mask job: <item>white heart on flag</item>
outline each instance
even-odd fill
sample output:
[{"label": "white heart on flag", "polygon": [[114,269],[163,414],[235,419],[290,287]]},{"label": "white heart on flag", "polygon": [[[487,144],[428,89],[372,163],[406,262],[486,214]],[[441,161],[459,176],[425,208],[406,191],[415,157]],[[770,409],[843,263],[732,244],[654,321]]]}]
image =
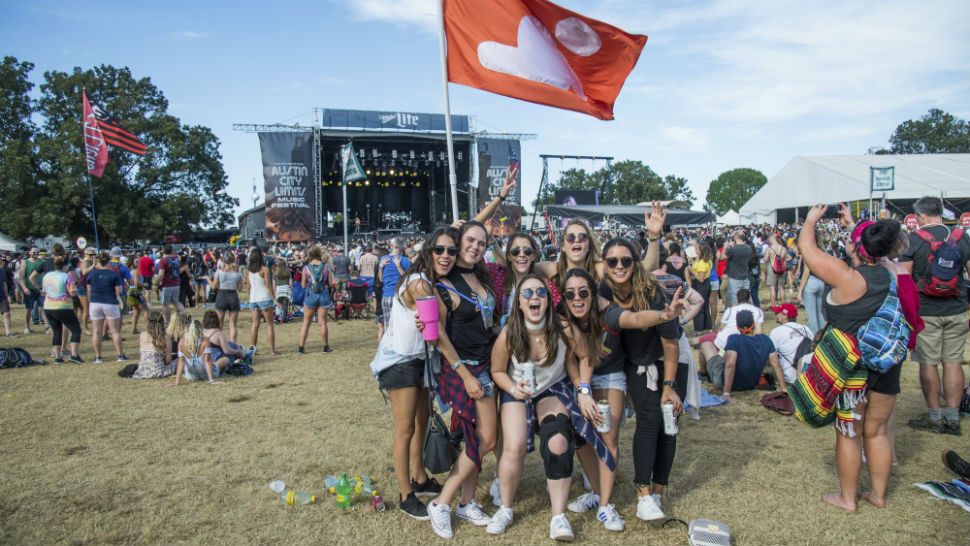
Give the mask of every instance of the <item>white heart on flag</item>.
[{"label": "white heart on flag", "polygon": [[[566,91],[572,90],[580,99],[586,100],[581,82],[555,44],[554,38],[538,19],[532,16],[524,16],[520,22],[517,35],[517,47],[489,41],[480,43],[477,48],[478,58],[482,66],[494,71],[553,86]],[[599,39],[596,35],[597,49]]]}]

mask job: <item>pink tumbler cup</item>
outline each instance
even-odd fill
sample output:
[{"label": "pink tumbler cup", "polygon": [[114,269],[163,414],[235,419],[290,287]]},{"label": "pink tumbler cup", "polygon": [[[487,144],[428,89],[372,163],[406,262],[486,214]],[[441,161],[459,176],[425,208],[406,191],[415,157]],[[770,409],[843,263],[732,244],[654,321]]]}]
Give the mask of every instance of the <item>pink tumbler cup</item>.
[{"label": "pink tumbler cup", "polygon": [[439,318],[438,305],[438,299],[434,296],[427,296],[416,300],[417,314],[424,324],[423,337],[424,341],[433,341],[438,339],[438,322]]}]

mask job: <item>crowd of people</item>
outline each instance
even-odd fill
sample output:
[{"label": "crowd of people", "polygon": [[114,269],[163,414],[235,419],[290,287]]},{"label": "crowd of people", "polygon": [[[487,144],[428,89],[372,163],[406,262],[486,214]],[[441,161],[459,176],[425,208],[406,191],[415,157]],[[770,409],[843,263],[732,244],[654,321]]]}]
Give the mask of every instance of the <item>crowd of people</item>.
[{"label": "crowd of people", "polygon": [[[357,240],[346,251],[338,243],[181,251],[172,247],[68,253],[56,246],[48,257],[33,248],[23,256],[0,255],[0,304],[6,335],[11,338],[10,303],[24,304],[28,336],[36,325],[50,333],[53,360],[81,363],[81,335],[90,336],[94,363],[103,362],[106,341],[122,363],[127,361],[122,317],[129,316],[140,354],[134,377],[218,381],[219,375],[256,354],[263,323],[267,351],[280,355],[274,324],[302,318],[297,353],[306,353],[312,322],[317,321],[324,354],[331,352],[327,321],[351,288],[370,294],[377,327],[377,348],[370,370],[391,402],[393,464],[403,513],[429,523],[436,536],[453,537],[452,515],[496,535],[512,526],[524,465],[537,437],[550,500],[549,538],[572,541],[574,534],[567,513],[595,512],[597,523],[616,533],[626,528],[618,504],[631,501],[636,518],[651,522],[665,519],[666,495],[677,452],[677,422],[692,384],[708,383],[720,398],[731,403],[734,393],[761,388],[797,397],[798,388],[818,388],[815,367],[832,364],[846,384],[833,409],[839,492],[822,498],[833,506],[855,512],[858,497],[884,508],[895,454],[895,400],[900,391],[901,358],[876,372],[859,340],[873,332],[872,322],[891,302],[905,322],[906,344],[918,369],[927,412],[907,421],[913,429],[960,436],[960,404],[967,391],[962,367],[968,328],[967,276],[970,272],[970,238],[958,227],[943,225],[941,200],[927,197],[914,204],[920,227],[910,233],[894,220],[856,222],[844,204],[835,218],[824,206],[813,207],[803,224],[665,229],[666,214],[658,202],[645,214],[643,231],[597,232],[581,219],[568,220],[557,235],[521,231],[496,240],[483,223],[514,187],[514,170],[498,196],[473,220],[437,229],[426,237],[397,237],[385,242]],[[431,413],[451,409],[451,429],[463,445],[442,484],[426,472],[422,449]],[[633,419],[632,456],[636,499],[618,499],[614,494],[621,426]],[[494,453],[497,472],[489,490],[496,511],[489,515],[475,497],[483,459]],[[245,307],[252,314],[249,349],[239,344],[238,317]],[[569,500],[575,458],[580,464],[587,492]],[[872,490],[859,493],[859,477],[865,464]],[[437,325],[426,320],[430,302],[437,311]],[[190,317],[192,307],[204,308],[201,322]],[[775,327],[766,332],[766,316],[774,316]]]}]

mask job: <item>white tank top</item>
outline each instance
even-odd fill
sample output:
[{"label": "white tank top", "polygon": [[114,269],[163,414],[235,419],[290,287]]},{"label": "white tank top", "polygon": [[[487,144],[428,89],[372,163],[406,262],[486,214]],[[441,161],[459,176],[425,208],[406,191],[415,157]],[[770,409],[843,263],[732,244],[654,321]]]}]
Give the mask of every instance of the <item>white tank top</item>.
[{"label": "white tank top", "polygon": [[[544,367],[535,362],[536,390],[533,397],[543,392],[551,386],[566,377],[567,373],[564,365],[566,353],[566,346],[562,339],[560,339],[558,345],[557,357],[552,364]],[[513,355],[511,361],[512,366],[511,373],[512,380],[516,384],[523,380],[521,365]]]},{"label": "white tank top", "polygon": [[274,300],[268,289],[261,273],[256,273],[248,272],[248,280],[250,287],[250,303],[253,303]]},{"label": "white tank top", "polygon": [[418,280],[427,281],[427,277],[421,273],[410,275],[403,283],[399,283],[397,291],[398,297],[393,298],[390,320],[385,336],[391,335],[390,346],[394,353],[404,356],[424,356],[424,342],[422,334],[416,329],[416,321],[417,315],[416,311],[408,308],[401,300],[408,284]]}]

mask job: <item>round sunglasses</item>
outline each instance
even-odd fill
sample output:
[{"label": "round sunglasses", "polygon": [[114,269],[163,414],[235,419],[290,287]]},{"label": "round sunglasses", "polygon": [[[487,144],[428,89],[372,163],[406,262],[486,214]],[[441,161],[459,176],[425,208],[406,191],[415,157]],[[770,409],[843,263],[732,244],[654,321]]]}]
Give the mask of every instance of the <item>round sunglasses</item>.
[{"label": "round sunglasses", "polygon": [[459,251],[458,247],[454,246],[434,245],[432,249],[433,254],[439,256],[447,252],[448,255],[452,257],[457,256]]},{"label": "round sunglasses", "polygon": [[574,300],[578,293],[579,299],[586,299],[590,297],[591,291],[587,288],[582,288],[577,291],[572,289],[567,290],[563,293],[564,297],[568,300]]},{"label": "round sunglasses", "polygon": [[535,251],[531,246],[521,247],[515,246],[517,247],[512,247],[509,251],[510,256],[517,257],[521,254],[523,254],[528,257],[534,255]]},{"label": "round sunglasses", "polygon": [[633,257],[625,256],[620,258],[614,257],[607,258],[604,260],[610,269],[616,268],[619,263],[624,268],[628,268],[632,266],[634,262]]},{"label": "round sunglasses", "polygon": [[579,233],[570,233],[565,236],[565,239],[568,243],[583,242],[587,241],[589,239],[589,235],[583,231]]},{"label": "round sunglasses", "polygon": [[548,295],[548,289],[544,287],[539,287],[534,289],[530,288],[526,288],[521,291],[520,297],[529,300],[536,296],[540,298],[546,298]]}]

